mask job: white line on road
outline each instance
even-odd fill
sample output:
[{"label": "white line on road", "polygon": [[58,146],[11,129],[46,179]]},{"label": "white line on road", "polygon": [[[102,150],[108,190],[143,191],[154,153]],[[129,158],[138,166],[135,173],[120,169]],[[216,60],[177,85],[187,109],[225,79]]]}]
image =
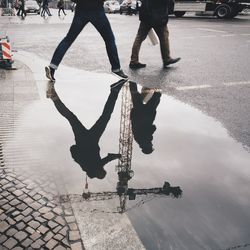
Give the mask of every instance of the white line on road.
[{"label": "white line on road", "polygon": [[202,38],[213,38],[217,36],[215,35],[207,35],[203,36],[199,36]]},{"label": "white line on road", "polygon": [[249,32],[248,34],[239,34],[242,36],[250,36]]},{"label": "white line on road", "polygon": [[210,85],[191,85],[193,86],[188,86],[176,87],[176,90],[186,90],[201,89],[213,87]]},{"label": "white line on road", "polygon": [[236,34],[225,34],[220,36],[224,37],[229,37],[236,36]]},{"label": "white line on road", "polygon": [[217,30],[213,29],[201,28],[196,28],[199,30],[207,31],[219,33],[227,33],[227,31]]},{"label": "white line on road", "polygon": [[240,81],[238,82],[233,82],[223,83],[224,86],[230,86],[245,85],[249,85],[250,83],[250,81]]}]

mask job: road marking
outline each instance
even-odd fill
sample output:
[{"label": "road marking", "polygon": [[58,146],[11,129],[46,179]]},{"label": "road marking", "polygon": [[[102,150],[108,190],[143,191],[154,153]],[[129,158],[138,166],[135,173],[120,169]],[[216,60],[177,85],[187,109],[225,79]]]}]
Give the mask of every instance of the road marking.
[{"label": "road marking", "polygon": [[201,28],[196,28],[199,30],[212,32],[221,33],[227,33],[227,31],[217,30],[213,29]]},{"label": "road marking", "polygon": [[245,85],[249,85],[250,83],[250,81],[240,81],[238,82],[233,82],[223,83],[224,86],[230,86]]},{"label": "road marking", "polygon": [[202,38],[213,38],[217,36],[215,35],[207,35],[203,36],[199,36]]},{"label": "road marking", "polygon": [[176,87],[176,90],[188,90],[201,89],[213,87],[210,85],[191,85],[193,86],[188,86]]},{"label": "road marking", "polygon": [[236,34],[225,34],[220,36],[224,37],[229,37],[236,36]]},{"label": "road marking", "polygon": [[242,36],[250,36],[250,34],[239,34]]}]

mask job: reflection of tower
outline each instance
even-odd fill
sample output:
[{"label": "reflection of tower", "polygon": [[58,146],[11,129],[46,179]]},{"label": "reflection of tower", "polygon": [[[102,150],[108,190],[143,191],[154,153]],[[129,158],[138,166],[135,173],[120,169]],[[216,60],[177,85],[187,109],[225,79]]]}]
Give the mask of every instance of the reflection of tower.
[{"label": "reflection of tower", "polygon": [[128,187],[128,181],[133,177],[133,171],[131,170],[132,150],[133,139],[131,123],[130,116],[132,105],[131,97],[129,89],[129,83],[127,82],[124,86],[122,91],[121,114],[120,126],[119,149],[119,153],[123,156],[119,160],[117,168],[118,174],[117,193],[120,199],[120,205],[119,209],[123,213],[126,207],[126,203]]}]

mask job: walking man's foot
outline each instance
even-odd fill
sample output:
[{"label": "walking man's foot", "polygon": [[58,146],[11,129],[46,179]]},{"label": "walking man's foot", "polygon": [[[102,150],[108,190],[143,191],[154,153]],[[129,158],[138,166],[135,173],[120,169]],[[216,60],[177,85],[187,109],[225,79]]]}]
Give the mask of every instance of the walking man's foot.
[{"label": "walking man's foot", "polygon": [[54,83],[55,81],[54,75],[55,71],[56,70],[48,66],[45,67],[46,76],[50,81]]},{"label": "walking man's foot", "polygon": [[115,83],[114,82],[111,86],[110,84],[111,91],[114,91],[119,92],[123,86],[127,81],[126,79],[123,79],[119,81]]},{"label": "walking man's foot", "polygon": [[139,62],[137,63],[130,63],[129,66],[131,69],[138,69],[146,67],[146,64],[143,64]]},{"label": "walking man's foot", "polygon": [[119,77],[124,79],[128,79],[128,76],[122,71],[124,70],[119,69],[121,70],[116,70],[118,71],[114,70],[116,71],[112,71],[112,73]]},{"label": "walking man's foot", "polygon": [[176,63],[182,59],[179,57],[177,58],[171,58],[166,62],[164,63],[163,67],[166,68],[168,67],[168,65]]}]

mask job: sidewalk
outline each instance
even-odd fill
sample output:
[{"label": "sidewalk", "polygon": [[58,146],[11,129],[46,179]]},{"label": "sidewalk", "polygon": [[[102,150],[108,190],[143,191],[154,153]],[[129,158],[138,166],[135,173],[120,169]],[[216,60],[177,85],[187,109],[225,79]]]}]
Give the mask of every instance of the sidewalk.
[{"label": "sidewalk", "polygon": [[[70,204],[58,204],[53,197],[58,193],[51,174],[41,169],[40,173],[35,170],[25,169],[25,161],[29,162],[33,159],[23,159],[22,152],[30,146],[22,143],[15,144],[15,148],[6,148],[7,144],[13,140],[21,118],[20,115],[26,107],[39,100],[38,90],[32,73],[30,69],[19,61],[14,64],[18,69],[15,71],[5,71],[0,69],[1,86],[0,101],[1,110],[0,131],[0,236],[0,250],[11,249],[72,249],[76,250],[84,249],[80,236],[79,230]],[[13,166],[17,163],[23,167],[19,169]],[[32,164],[39,164],[39,160],[35,160]],[[29,131],[22,131],[26,133]]]}]

